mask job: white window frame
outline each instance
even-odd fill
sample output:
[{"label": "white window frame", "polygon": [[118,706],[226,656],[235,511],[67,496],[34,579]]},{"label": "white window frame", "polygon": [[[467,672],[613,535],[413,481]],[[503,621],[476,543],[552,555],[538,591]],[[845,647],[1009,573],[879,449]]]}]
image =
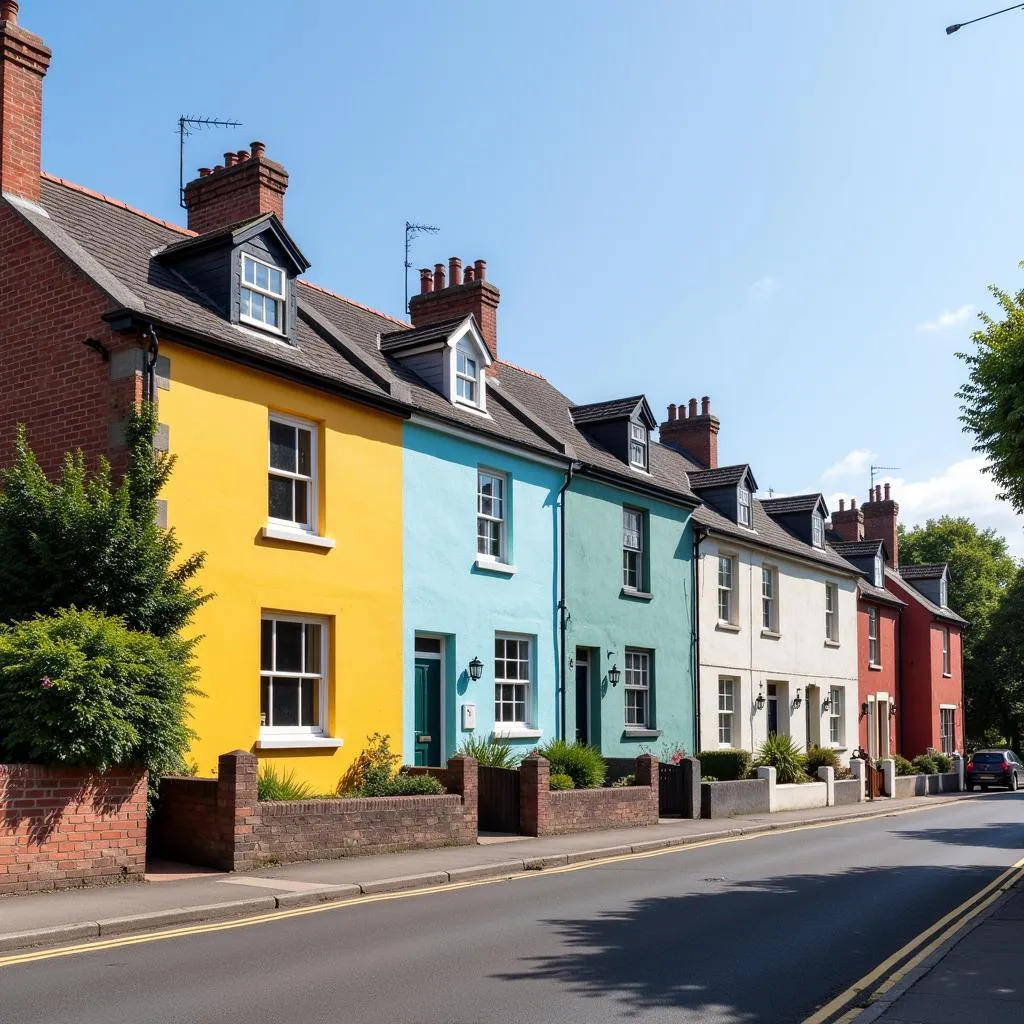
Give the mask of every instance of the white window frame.
[{"label": "white window frame", "polygon": [[823,548],[824,544],[824,521],[822,516],[817,512],[812,513],[812,546],[819,548]]},{"label": "white window frame", "polygon": [[874,555],[874,574],[873,585],[879,588],[884,588],[884,564],[881,554]]},{"label": "white window frame", "polygon": [[[455,375],[454,398],[455,402],[481,408],[480,397],[482,391],[480,379],[480,363],[478,357],[470,351],[468,347],[460,343],[455,346]],[[467,386],[470,393],[470,397],[460,394],[460,387],[463,383]],[[473,372],[460,368],[460,361],[464,364],[472,364]]]},{"label": "white window frame", "polygon": [[739,680],[734,677],[724,677],[720,676],[718,680],[718,747],[723,748],[733,748],[735,738],[735,716],[737,692],[739,688]]},{"label": "white window frame", "polygon": [[948,584],[947,579],[943,576],[940,580],[940,600],[939,602],[940,606],[944,608],[948,606]]},{"label": "white window frame", "polygon": [[[477,469],[476,501],[477,545],[477,560],[504,564],[508,562],[508,504],[509,478],[507,474],[480,465]],[[486,514],[481,510],[485,496],[482,490],[482,479],[485,476],[501,483],[500,505],[501,515]],[[481,522],[496,523],[498,528],[499,551],[497,555],[490,552],[481,552]],[[492,493],[490,500],[495,501]]]},{"label": "white window frame", "polygon": [[[319,679],[319,699],[317,706],[319,724],[306,726],[299,725],[279,726],[264,723],[264,715],[269,714],[273,704],[272,682],[267,712],[260,711],[260,738],[314,738],[328,735],[327,720],[329,709],[329,677],[328,664],[330,623],[326,618],[309,615],[264,611],[261,615],[260,703],[262,708],[262,687],[264,678],[290,678],[307,679],[315,677]],[[305,671],[293,672],[276,670],[276,628],[272,633],[271,669],[264,669],[262,662],[262,625],[268,621],[273,623],[286,622],[318,627],[320,631],[319,653],[321,669],[319,673]],[[303,645],[303,660],[305,657],[305,645]]]},{"label": "white window frame", "polygon": [[[268,499],[267,512],[267,522],[286,530],[307,534],[317,534],[319,529],[318,508],[318,493],[319,489],[318,470],[318,427],[315,423],[272,411],[268,417],[267,434]],[[275,423],[308,432],[310,436],[310,471],[309,475],[276,468],[271,465],[271,425]],[[269,477],[276,477],[305,483],[307,487],[307,503],[308,523],[302,523],[296,520],[278,518],[270,515]]]},{"label": "white window frame", "polygon": [[738,524],[748,528],[752,528],[752,494],[749,488],[745,484],[741,484],[738,489],[738,495],[737,520]]},{"label": "white window frame", "polygon": [[779,577],[777,567],[769,564],[763,564],[761,568],[762,586],[761,600],[762,610],[762,629],[772,633],[779,633],[778,583]]},{"label": "white window frame", "polygon": [[[649,432],[644,424],[630,421],[629,444],[629,462],[632,467],[648,470]],[[640,455],[639,460],[634,457],[634,446]]]},{"label": "white window frame", "polygon": [[[494,719],[496,732],[530,728],[533,714],[532,706],[533,680],[533,659],[534,647],[533,638],[528,635],[500,632],[496,632],[493,667],[494,673]],[[504,656],[499,659],[497,647],[499,642],[505,644],[512,642],[519,644],[526,643],[526,663],[527,678],[509,678],[504,675],[505,668],[499,669],[499,660],[506,663],[510,660],[507,656],[508,648],[504,647]],[[510,702],[514,712],[516,705],[521,703],[523,707],[523,715],[521,719],[507,719],[499,716],[504,713],[501,709]],[[517,699],[514,692],[511,701],[506,701],[498,688],[503,686],[523,687],[522,701]],[[518,667],[523,664],[518,647],[515,660]]]},{"label": "white window frame", "polygon": [[868,647],[869,665],[875,667],[881,667],[880,653],[879,621],[880,617],[877,607],[868,607]]},{"label": "white window frame", "polygon": [[956,731],[956,707],[949,705],[940,705],[940,740],[941,752],[947,755],[952,755],[955,751]]},{"label": "white window frame", "polygon": [[844,729],[845,707],[845,687],[831,686],[829,693],[830,697],[829,716],[829,741],[832,746],[841,747],[845,745]]},{"label": "white window frame", "polygon": [[825,582],[825,639],[832,643],[839,643],[839,617],[838,613],[839,597],[838,584]]},{"label": "white window frame", "polygon": [[951,658],[950,631],[948,626],[942,626],[942,671],[944,677],[951,677]]},{"label": "white window frame", "polygon": [[[737,561],[734,556],[719,553],[717,570],[718,616],[719,623],[735,624],[737,618],[736,597],[736,575]],[[728,585],[723,585],[723,566],[726,562],[728,566]],[[723,596],[727,607],[728,617],[723,617]]]},{"label": "white window frame", "polygon": [[[286,332],[287,297],[288,285],[287,275],[283,269],[242,251],[241,260],[239,286],[239,317],[240,321],[283,336]],[[241,291],[247,291],[271,300],[277,304],[279,321],[277,326],[241,311]],[[282,291],[278,293],[246,281],[246,261],[265,268],[281,276]]]},{"label": "white window frame", "polygon": [[[623,505],[623,587],[628,590],[640,592],[644,592],[645,586],[643,559],[644,547],[644,515],[643,511],[634,507]],[[637,521],[635,532],[627,525],[627,516],[635,516]],[[630,534],[635,534],[636,539],[635,546],[630,543]],[[629,583],[631,572],[635,577],[635,582]],[[635,562],[635,569],[630,568],[630,562]]]},{"label": "white window frame", "polygon": [[[651,729],[651,655],[649,651],[627,647],[624,651],[624,724],[627,729]],[[630,721],[630,710],[629,694],[639,695],[642,701],[643,721]]]}]

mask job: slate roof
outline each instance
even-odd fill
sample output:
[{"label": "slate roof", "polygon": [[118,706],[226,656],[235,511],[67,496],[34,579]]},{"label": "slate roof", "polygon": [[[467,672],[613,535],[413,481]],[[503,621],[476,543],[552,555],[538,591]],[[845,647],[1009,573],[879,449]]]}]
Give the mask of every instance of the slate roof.
[{"label": "slate roof", "polygon": [[824,499],[820,493],[781,497],[777,498],[761,499],[762,507],[771,515],[780,515],[792,513],[811,513],[817,508],[819,504],[824,505]]},{"label": "slate roof", "polygon": [[907,580],[932,579],[938,579],[946,572],[948,567],[945,563],[933,564],[905,565],[900,566],[898,570],[900,575]]},{"label": "slate roof", "polygon": [[602,402],[572,406],[571,412],[574,423],[581,424],[630,417],[638,405],[645,400],[643,394],[631,397]]},{"label": "slate roof", "polygon": [[880,546],[884,548],[884,541],[877,540],[843,541],[833,541],[832,545],[834,549],[845,557],[872,557],[878,553]]},{"label": "slate roof", "polygon": [[379,347],[381,352],[389,352],[445,339],[468,318],[465,316],[449,319],[421,327],[387,332],[381,334]]},{"label": "slate roof", "polygon": [[858,587],[861,597],[867,599],[897,607],[905,607],[907,604],[896,595],[884,589],[876,587],[865,579],[858,579]]},{"label": "slate roof", "polygon": [[745,464],[711,469],[701,469],[694,464],[695,468],[689,475],[691,488],[696,491],[704,489],[711,489],[730,486],[737,486],[746,473],[752,477],[749,465]]},{"label": "slate roof", "polygon": [[969,625],[968,621],[951,610],[937,605],[917,590],[898,572],[886,566],[885,572],[886,578],[898,586],[917,602],[929,611],[937,618],[949,621],[962,626]]}]

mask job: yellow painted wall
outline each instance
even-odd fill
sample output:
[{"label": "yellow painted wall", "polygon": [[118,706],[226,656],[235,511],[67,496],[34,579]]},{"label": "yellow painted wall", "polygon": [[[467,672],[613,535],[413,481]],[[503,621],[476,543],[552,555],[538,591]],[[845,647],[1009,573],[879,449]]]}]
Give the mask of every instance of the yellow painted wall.
[{"label": "yellow painted wall", "polygon": [[[168,501],[168,524],[175,529],[186,553],[204,549],[208,559],[199,579],[203,588],[217,595],[196,614],[194,631],[204,636],[197,649],[204,695],[195,702],[192,726],[199,735],[191,754],[203,776],[216,774],[217,755],[235,749],[253,750],[259,735],[261,611],[269,610],[327,617],[330,622],[328,735],[344,739],[342,748],[255,752],[308,782],[319,792],[331,792],[372,731],[391,734],[393,749],[401,749],[402,663],[402,419],[169,343],[160,348],[170,360],[170,388],[159,392],[159,420],[169,425],[170,450],[178,460],[163,496]],[[320,533],[337,543],[327,551],[262,538],[267,519],[268,417],[273,410],[318,423]]]}]

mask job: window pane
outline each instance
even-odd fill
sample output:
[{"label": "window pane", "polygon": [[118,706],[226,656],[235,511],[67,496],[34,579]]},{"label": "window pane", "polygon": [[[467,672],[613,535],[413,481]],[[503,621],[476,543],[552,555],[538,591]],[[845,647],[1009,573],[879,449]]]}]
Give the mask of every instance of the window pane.
[{"label": "window pane", "polygon": [[438,638],[416,636],[415,641],[415,651],[418,653],[428,653],[441,654],[441,640]]},{"label": "window pane", "polygon": [[298,680],[279,677],[273,677],[273,689],[270,724],[276,727],[299,726],[299,684]]},{"label": "window pane", "polygon": [[276,624],[276,663],[273,668],[279,672],[302,672],[303,636],[304,628],[302,623],[278,620]]},{"label": "window pane", "polygon": [[291,472],[296,472],[297,466],[297,432],[295,427],[275,420],[270,420],[270,467]]},{"label": "window pane", "polygon": [[266,671],[273,670],[272,653],[273,623],[269,620],[263,620],[261,623],[261,670]]},{"label": "window pane", "polygon": [[269,290],[269,268],[262,264],[258,263],[254,263],[254,282],[257,287],[265,290]]},{"label": "window pane", "polygon": [[303,671],[317,674],[321,674],[321,627],[316,624],[308,624],[304,626],[305,638],[305,650]]},{"label": "window pane", "polygon": [[280,329],[280,303],[270,298],[264,297],[264,321],[269,325]]},{"label": "window pane", "polygon": [[287,481],[293,486],[295,501],[295,506],[294,521],[300,524],[309,525],[309,520],[308,500],[309,496],[309,485],[301,481]]},{"label": "window pane", "polygon": [[251,316],[251,304],[252,294],[247,288],[240,288],[240,313],[247,316]]},{"label": "window pane", "polygon": [[282,274],[280,270],[272,269],[269,273],[269,289],[277,294],[283,294],[283,289]]},{"label": "window pane", "polygon": [[312,436],[311,431],[303,429],[297,429],[298,455],[298,472],[303,475],[311,476],[311,460]]},{"label": "window pane", "polygon": [[243,257],[243,267],[244,279],[246,282],[251,284],[255,282],[255,263],[251,258]]},{"label": "window pane", "polygon": [[306,727],[319,727],[319,681],[315,678],[304,678],[301,682],[301,718],[300,725]]},{"label": "window pane", "polygon": [[260,706],[261,720],[261,724],[270,726],[271,722],[270,679],[264,676],[261,680],[261,702]]},{"label": "window pane", "polygon": [[269,479],[269,498],[268,505],[270,518],[294,521],[292,503],[293,488],[291,479],[278,477],[271,475]]}]

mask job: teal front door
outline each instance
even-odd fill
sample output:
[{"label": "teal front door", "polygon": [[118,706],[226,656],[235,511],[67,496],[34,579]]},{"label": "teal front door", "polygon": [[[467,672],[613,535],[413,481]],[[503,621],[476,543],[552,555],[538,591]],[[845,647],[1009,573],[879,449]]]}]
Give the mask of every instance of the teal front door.
[{"label": "teal front door", "polygon": [[440,708],[441,684],[440,659],[425,659],[417,658],[415,664],[415,766],[441,766]]}]

